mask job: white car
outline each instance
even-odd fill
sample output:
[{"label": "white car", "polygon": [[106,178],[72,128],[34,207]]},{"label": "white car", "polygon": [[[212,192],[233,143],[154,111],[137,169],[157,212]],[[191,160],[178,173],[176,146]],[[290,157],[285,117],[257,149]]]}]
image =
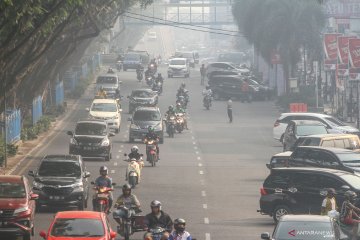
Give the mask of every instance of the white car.
[{"label": "white car", "polygon": [[113,130],[117,133],[120,131],[121,119],[121,112],[122,110],[120,105],[117,100],[113,99],[94,99],[90,108],[86,108],[89,112],[89,118],[92,119],[96,119],[103,120],[108,124],[109,128]]},{"label": "white car", "polygon": [[148,32],[148,39],[151,40],[156,40],[157,39],[157,35],[156,32],[151,31],[153,32]]},{"label": "white car", "polygon": [[291,120],[311,120],[318,121],[324,124],[327,128],[330,133],[341,133],[354,134],[360,136],[360,132],[357,128],[347,125],[341,121],[336,118],[329,115],[317,113],[311,113],[305,112],[303,113],[282,113],[280,117],[275,121],[273,129],[273,138],[282,142],[285,130]]},{"label": "white car", "polygon": [[186,58],[173,58],[169,60],[168,71],[168,78],[171,78],[175,76],[182,76],[186,78],[190,77],[190,70],[188,62]]}]

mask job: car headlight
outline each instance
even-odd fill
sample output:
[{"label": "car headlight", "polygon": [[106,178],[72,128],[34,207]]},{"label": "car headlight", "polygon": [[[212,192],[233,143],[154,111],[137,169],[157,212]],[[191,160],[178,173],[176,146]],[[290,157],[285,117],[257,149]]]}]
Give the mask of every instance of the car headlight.
[{"label": "car headlight", "polygon": [[83,185],[83,183],[82,182],[78,182],[72,185],[70,186],[76,190],[81,191],[83,191],[84,190]]},{"label": "car headlight", "polygon": [[23,207],[21,208],[15,209],[14,213],[15,215],[20,213],[25,212],[29,210],[29,207],[25,206],[27,207]]},{"label": "car headlight", "polygon": [[78,145],[77,140],[76,142],[75,138],[71,138],[70,140],[70,144],[73,145]]},{"label": "car headlight", "polygon": [[88,117],[90,119],[95,119],[95,117],[91,114],[89,114]]},{"label": "car headlight", "polygon": [[130,127],[132,129],[140,129],[140,127],[134,124],[131,124]]},{"label": "car headlight", "polygon": [[43,184],[39,182],[33,181],[33,188],[40,189],[45,186],[43,185],[45,184]]},{"label": "car headlight", "polygon": [[104,139],[101,144],[101,146],[109,146],[110,145],[110,141],[108,139]]}]

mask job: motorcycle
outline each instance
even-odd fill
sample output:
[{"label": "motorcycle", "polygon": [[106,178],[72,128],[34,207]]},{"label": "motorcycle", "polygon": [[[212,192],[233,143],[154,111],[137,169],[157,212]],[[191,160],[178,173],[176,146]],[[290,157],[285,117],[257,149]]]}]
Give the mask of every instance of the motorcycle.
[{"label": "motorcycle", "polygon": [[148,66],[152,74],[155,75],[157,71],[157,67],[154,63],[150,63]]},{"label": "motorcycle", "polygon": [[125,214],[126,217],[122,218],[122,226],[118,226],[117,231],[125,240],[129,240],[130,236],[137,232],[145,231],[145,227],[146,228],[144,223],[145,217],[138,214],[142,212],[140,209],[135,206],[132,206],[129,208],[123,205],[122,206],[118,206],[117,209],[121,209]]},{"label": "motorcycle", "polygon": [[[140,154],[140,158],[136,160],[139,165],[140,169],[141,171],[144,166],[144,162],[142,156],[143,158],[143,154]],[[130,162],[130,159],[128,158],[125,160],[124,161]],[[128,157],[128,154],[125,153],[124,156],[127,157]]]},{"label": "motorcycle", "polygon": [[172,115],[168,117],[166,121],[166,130],[170,138],[174,138],[175,131],[176,117],[173,115]]},{"label": "motorcycle", "polygon": [[148,232],[150,232],[152,235],[152,239],[155,240],[159,240],[161,239],[163,235],[166,230],[165,229],[160,227],[156,227],[156,228],[149,229]]},{"label": "motorcycle", "polygon": [[121,71],[123,65],[122,61],[117,61],[116,64],[116,69],[119,71]]},{"label": "motorcycle", "polygon": [[205,95],[207,96],[204,96],[203,102],[204,106],[207,110],[209,110],[212,104],[211,100],[211,96],[209,95]]},{"label": "motorcycle", "polygon": [[188,95],[180,95],[178,96],[177,97],[176,104],[180,103],[182,108],[186,109],[187,108],[188,100],[189,102],[188,97]]},{"label": "motorcycle", "polygon": [[155,82],[152,87],[152,90],[158,93],[159,96],[162,92],[162,83],[160,82]]},{"label": "motorcycle", "polygon": [[176,118],[176,123],[175,127],[177,132],[180,133],[184,130],[184,117],[185,117],[183,113],[177,113],[175,114]]},{"label": "motorcycle", "polygon": [[154,76],[152,75],[148,75],[150,76],[146,76],[146,82],[149,87],[152,87],[154,83]]},{"label": "motorcycle", "polygon": [[[109,212],[109,202],[110,192],[113,191],[113,188],[103,187],[94,187],[94,189],[96,192],[96,206],[98,212],[102,212],[107,213]],[[90,183],[93,185],[96,183],[92,182]],[[114,182],[112,185],[116,185]]]},{"label": "motorcycle", "polygon": [[140,83],[142,81],[143,77],[144,74],[143,69],[137,69],[136,71],[137,77],[137,79]]},{"label": "motorcycle", "polygon": [[147,160],[151,165],[152,167],[156,166],[156,162],[158,161],[157,148],[157,146],[155,140],[149,140],[145,139],[146,148]]}]

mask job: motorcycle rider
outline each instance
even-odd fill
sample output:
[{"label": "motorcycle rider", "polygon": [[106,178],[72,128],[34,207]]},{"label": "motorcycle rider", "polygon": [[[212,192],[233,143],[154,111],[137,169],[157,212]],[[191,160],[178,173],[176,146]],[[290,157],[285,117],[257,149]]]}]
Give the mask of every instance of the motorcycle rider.
[{"label": "motorcycle rider", "polygon": [[210,86],[206,86],[206,87],[203,91],[202,93],[204,97],[203,100],[204,104],[205,103],[205,99],[208,98],[209,98],[210,102],[210,106],[211,104],[212,90],[211,91]]},{"label": "motorcycle rider", "polygon": [[157,154],[158,160],[160,160],[159,151],[158,141],[160,140],[159,136],[156,134],[153,127],[149,126],[148,128],[148,132],[145,137],[145,140],[146,142],[150,140],[154,140],[157,150]]},{"label": "motorcycle rider", "polygon": [[111,68],[109,68],[107,73],[114,73],[113,69]]},{"label": "motorcycle rider", "polygon": [[155,80],[156,83],[160,82],[162,84],[164,80],[164,78],[163,78],[161,73],[158,73],[158,74]]},{"label": "motorcycle rider", "polygon": [[150,66],[148,66],[148,67],[144,74],[145,74],[145,78],[146,77],[152,76],[152,72],[150,68]]},{"label": "motorcycle rider", "polygon": [[139,64],[136,69],[136,73],[138,78],[139,78],[139,76],[144,70],[143,66],[140,64]]},{"label": "motorcycle rider", "polygon": [[174,220],[174,229],[171,233],[168,239],[169,240],[192,240],[192,238],[189,232],[185,231],[186,222],[185,220],[181,218],[178,218]]},{"label": "motorcycle rider", "polygon": [[360,209],[355,206],[355,200],[357,196],[358,195],[354,192],[350,190],[349,190],[345,192],[344,197],[345,195],[345,200],[342,205],[340,215],[340,221],[345,224],[348,225],[352,226],[352,239],[355,240],[357,239],[358,226],[360,222],[360,218],[359,213],[360,215]]},{"label": "motorcycle rider", "polygon": [[175,110],[174,110],[176,114],[179,113],[183,114],[184,125],[185,129],[189,130],[187,125],[186,112],[184,108],[182,108],[181,104],[179,101],[176,105],[176,106]]},{"label": "motorcycle rider", "polygon": [[173,115],[175,115],[175,112],[173,104],[172,106],[171,104],[168,108],[168,110],[165,115],[166,117],[167,118],[168,118]]},{"label": "motorcycle rider", "polygon": [[140,167],[138,163],[135,158],[132,158],[130,161],[126,170],[126,176],[125,181],[128,181],[129,173],[133,171],[137,174],[138,178],[137,179],[137,183],[139,183],[141,178],[141,174]]},{"label": "motorcycle rider", "polygon": [[186,107],[189,100],[188,90],[184,87],[186,86],[184,82],[183,82],[177,92],[176,97],[179,98],[181,96],[183,96],[185,101],[185,105]]},{"label": "motorcycle rider", "polygon": [[136,160],[139,165],[141,171],[142,166],[143,168],[144,163],[142,157],[142,155],[138,152],[139,150],[138,146],[134,145],[131,149],[131,151],[128,155],[129,159],[136,159]]},{"label": "motorcycle rider", "polygon": [[[138,199],[135,195],[131,193],[131,186],[128,184],[124,184],[122,188],[122,194],[118,197],[114,206],[114,208],[118,208],[120,206],[124,206],[130,209],[129,211],[131,211],[132,215],[135,214],[135,210],[132,207],[136,206],[137,209],[141,208],[140,207],[140,203]],[[126,212],[121,209],[116,209],[113,213],[113,217],[114,219],[119,225],[122,231],[123,225],[122,223],[124,218],[126,217]]]},{"label": "motorcycle rider", "polygon": [[[95,181],[95,187],[98,188],[105,187],[110,188],[114,187],[112,185],[112,180],[108,175],[108,168],[105,166],[101,166],[99,170],[100,175]],[[96,211],[97,207],[97,200],[96,202],[97,193],[95,193],[93,197],[93,202],[92,200],[93,206],[93,210]],[[111,191],[109,191],[109,212],[111,208],[113,201],[113,197]]]},{"label": "motorcycle rider", "polygon": [[323,215],[327,216],[329,211],[333,210],[337,210],[337,206],[335,196],[335,189],[331,188],[327,189],[327,194],[325,199],[323,200],[321,208],[321,215]]},{"label": "motorcycle rider", "polygon": [[103,98],[107,98],[107,94],[103,87],[104,86],[101,86],[97,94],[97,96]]},{"label": "motorcycle rider", "polygon": [[[169,215],[162,211],[161,208],[161,202],[157,200],[155,200],[150,203],[151,208],[151,213],[147,214],[145,217],[145,224],[148,230],[158,227],[164,228],[165,230],[162,237],[161,236],[161,240],[166,240],[170,237],[170,232],[172,232],[173,224],[172,220]],[[152,240],[152,234],[149,232],[145,234],[144,239],[148,240]]]}]

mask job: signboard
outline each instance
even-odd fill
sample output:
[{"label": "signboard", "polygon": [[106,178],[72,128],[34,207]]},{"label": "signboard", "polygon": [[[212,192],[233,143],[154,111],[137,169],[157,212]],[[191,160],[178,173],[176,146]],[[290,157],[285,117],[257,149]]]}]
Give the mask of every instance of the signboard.
[{"label": "signboard", "polygon": [[348,76],[349,72],[348,70],[349,68],[349,39],[353,39],[357,37],[351,36],[338,36],[337,45],[338,43],[338,49],[337,47],[338,53],[338,63],[337,67],[338,71],[338,76]]},{"label": "signboard", "polygon": [[356,39],[358,38],[354,39],[349,39],[349,66],[350,64],[349,74],[350,80],[360,80],[360,39]]},{"label": "signboard", "polygon": [[337,39],[340,34],[336,33],[326,33],[328,34],[324,34],[324,43],[325,61],[324,59],[325,68],[329,70],[335,70],[336,68],[337,61],[338,49]]},{"label": "signboard", "polygon": [[325,13],[328,17],[341,18],[349,18],[360,17],[360,1],[358,0],[329,0],[325,2]]}]

